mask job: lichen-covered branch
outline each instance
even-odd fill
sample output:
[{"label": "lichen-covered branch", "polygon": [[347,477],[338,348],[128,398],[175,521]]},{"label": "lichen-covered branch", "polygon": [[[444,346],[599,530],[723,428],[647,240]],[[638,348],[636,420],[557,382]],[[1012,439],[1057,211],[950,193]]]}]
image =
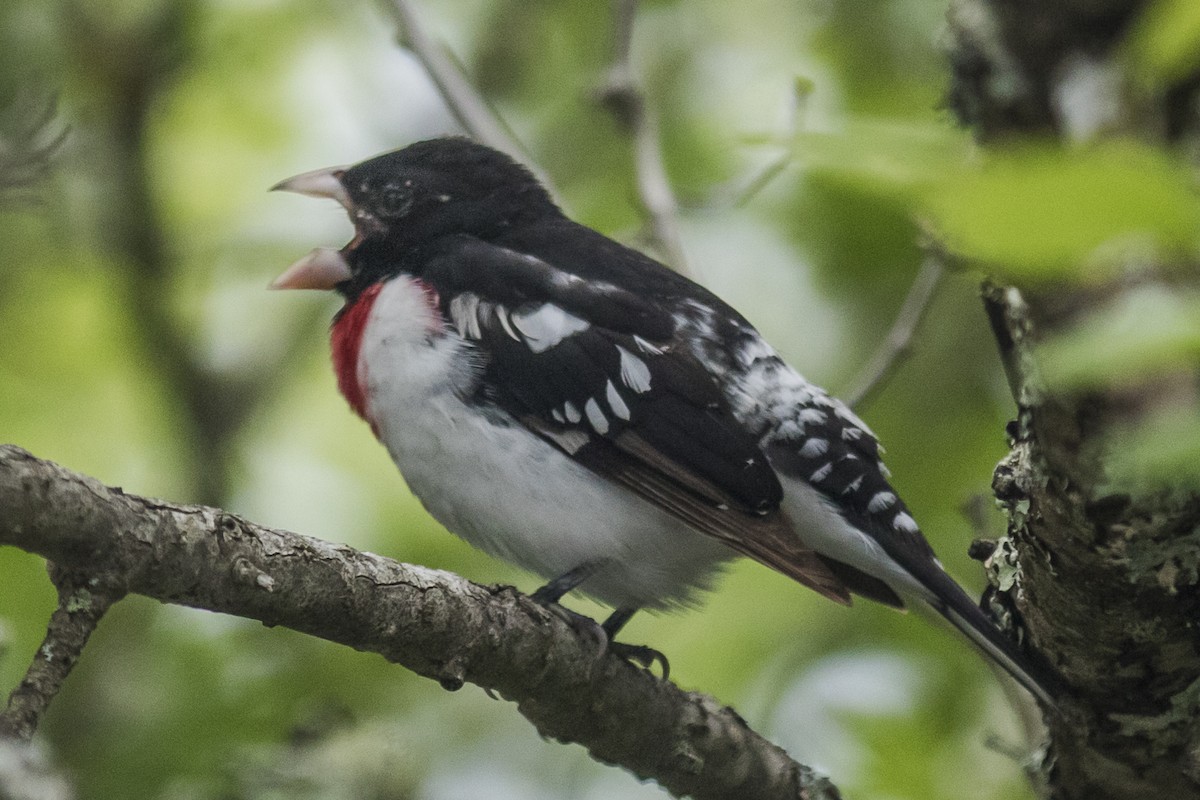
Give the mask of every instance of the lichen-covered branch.
[{"label": "lichen-covered branch", "polygon": [[46,634],[25,675],[16,688],[10,693],[6,709],[0,713],[0,739],[8,738],[22,740],[31,740],[41,718],[71,672],[93,631],[115,598],[88,573],[71,570],[62,570],[52,565],[51,576],[58,590],[58,605],[51,617]]},{"label": "lichen-covered branch", "polygon": [[[1016,551],[1016,582],[1010,595],[1036,648],[1055,663],[1070,691],[1049,723],[1051,740],[1041,771],[1052,800],[1132,800],[1200,797],[1200,638],[1195,634],[1200,605],[1200,493],[1187,487],[1132,493],[1113,488],[1106,471],[1115,430],[1135,425],[1166,405],[1198,412],[1196,366],[1180,362],[1175,370],[1119,386],[1053,393],[1038,374],[1037,345],[1072,329],[1096,307],[1137,289],[1138,280],[1155,280],[1153,265],[1139,262],[1138,269],[1107,284],[1026,286],[984,285],[983,297],[1019,414],[1010,431],[1012,450],[996,469],[993,489],[1009,513],[1009,534]],[[950,103],[983,142],[1011,142],[1022,136],[1055,136],[1065,141],[1099,139],[1118,132],[1165,144],[1196,129],[1197,76],[1162,91],[1139,85],[1128,75],[1123,42],[1137,14],[1148,5],[1142,0],[1106,0],[1086,3],[1032,0],[957,0],[951,13],[953,83]]]},{"label": "lichen-covered branch", "polygon": [[685,692],[607,652],[599,631],[567,622],[510,587],[484,587],[445,572],[398,563],[344,546],[260,526],[215,508],[176,505],[131,495],[7,445],[0,447],[0,542],[42,555],[60,567],[92,575],[108,592],[133,592],[167,602],[255,619],[384,656],[453,690],[470,681],[513,701],[544,737],[583,744],[595,758],[657,781],[675,795],[699,798],[777,798],[827,800],[839,797],[835,788],[752,731],[734,711],[701,694]]}]

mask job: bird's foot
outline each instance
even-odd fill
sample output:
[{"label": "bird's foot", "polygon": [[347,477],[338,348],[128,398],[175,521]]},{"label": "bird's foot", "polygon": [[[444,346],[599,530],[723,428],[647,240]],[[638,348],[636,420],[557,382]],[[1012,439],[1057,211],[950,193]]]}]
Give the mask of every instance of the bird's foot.
[{"label": "bird's foot", "polygon": [[608,650],[616,655],[648,672],[652,672],[655,661],[661,665],[661,677],[663,681],[669,680],[670,666],[667,657],[661,652],[648,646],[627,644],[609,640],[608,645]]},{"label": "bird's foot", "polygon": [[663,653],[647,646],[626,644],[615,641],[615,636],[636,612],[638,607],[627,606],[616,609],[600,627],[605,633],[609,648],[613,653],[626,660],[639,666],[647,671],[652,671],[653,664],[657,662],[661,665],[662,671],[661,677],[664,681],[669,679],[670,668],[668,659]]}]

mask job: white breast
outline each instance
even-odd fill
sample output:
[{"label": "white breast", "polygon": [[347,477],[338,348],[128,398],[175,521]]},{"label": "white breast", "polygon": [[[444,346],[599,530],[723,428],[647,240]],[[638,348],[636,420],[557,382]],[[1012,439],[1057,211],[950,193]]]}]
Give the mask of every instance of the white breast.
[{"label": "white breast", "polygon": [[390,281],[377,297],[363,336],[358,368],[371,420],[413,492],[440,523],[473,545],[550,579],[588,562],[604,564],[581,589],[613,606],[666,607],[688,602],[694,589],[707,589],[715,568],[734,553],[626,490],[592,473],[515,421],[464,403],[460,398],[474,388],[478,367],[471,347],[429,307],[426,293],[414,280],[402,276]]}]

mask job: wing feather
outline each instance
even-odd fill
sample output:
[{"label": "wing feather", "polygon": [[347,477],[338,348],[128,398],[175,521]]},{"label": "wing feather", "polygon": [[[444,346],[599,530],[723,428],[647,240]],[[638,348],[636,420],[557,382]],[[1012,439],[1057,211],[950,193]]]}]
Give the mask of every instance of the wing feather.
[{"label": "wing feather", "polygon": [[755,438],[737,422],[714,377],[691,352],[674,341],[676,323],[669,313],[647,299],[602,282],[586,281],[539,259],[466,237],[457,237],[453,246],[429,262],[421,277],[437,289],[447,319],[463,337],[473,340],[486,357],[479,401],[497,404],[522,424],[597,474],[622,485],[697,530],[843,604],[851,601],[846,585],[820,556],[802,545],[780,505],[783,487]]}]

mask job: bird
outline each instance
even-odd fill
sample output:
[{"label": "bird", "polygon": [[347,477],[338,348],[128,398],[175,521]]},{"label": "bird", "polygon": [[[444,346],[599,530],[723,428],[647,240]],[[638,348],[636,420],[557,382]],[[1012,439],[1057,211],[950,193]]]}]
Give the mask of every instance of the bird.
[{"label": "bird", "polygon": [[610,642],[636,611],[692,607],[730,559],[746,556],[843,605],[856,595],[900,609],[913,604],[930,606],[1046,707],[1053,707],[1058,690],[1052,668],[1004,634],[942,567],[907,506],[890,484],[877,436],[850,408],[794,370],[742,315],[705,288],[652,258],[568,218],[533,173],[516,159],[464,136],[423,140],[350,166],[307,171],[271,188],[339,202],[354,225],[354,238],[342,248],[318,247],[279,274],[271,288],[332,290],[345,300],[329,330],[338,390],[388,451],[414,495],[445,528],[478,548],[547,579],[534,598],[554,605],[571,591],[585,594],[614,609],[600,627]]}]

